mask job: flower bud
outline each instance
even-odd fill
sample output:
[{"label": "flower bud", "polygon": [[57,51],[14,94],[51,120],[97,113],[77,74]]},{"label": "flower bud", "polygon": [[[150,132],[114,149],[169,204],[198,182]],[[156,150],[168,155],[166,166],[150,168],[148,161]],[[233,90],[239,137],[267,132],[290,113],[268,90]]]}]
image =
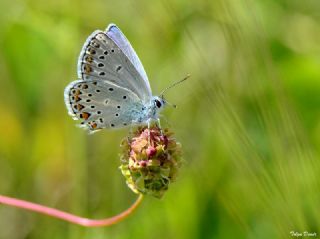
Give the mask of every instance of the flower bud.
[{"label": "flower bud", "polygon": [[153,197],[161,198],[171,182],[175,181],[177,174],[182,162],[181,155],[181,145],[172,136],[173,134],[166,128],[163,132],[158,126],[151,126],[150,129],[147,127],[140,127],[131,135],[123,140],[121,144],[123,151],[121,155],[121,164],[120,168],[122,173],[126,179],[127,185],[136,193],[140,193],[155,196]]}]

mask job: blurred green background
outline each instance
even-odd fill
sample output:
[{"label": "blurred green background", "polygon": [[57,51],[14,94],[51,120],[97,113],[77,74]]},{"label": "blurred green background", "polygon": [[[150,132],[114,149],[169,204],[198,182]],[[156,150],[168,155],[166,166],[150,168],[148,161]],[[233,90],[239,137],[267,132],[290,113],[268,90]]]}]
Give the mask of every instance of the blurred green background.
[{"label": "blurred green background", "polygon": [[155,94],[171,83],[190,73],[192,77],[186,82],[169,91],[166,96],[169,101],[178,105],[178,109],[166,108],[162,125],[171,128],[183,146],[185,163],[178,179],[161,200],[147,197],[135,213],[119,224],[106,228],[87,229],[44,216],[0,205],[0,238],[42,238],[233,238],[292,238],[291,231],[320,233],[320,161],[320,2],[316,0],[237,0],[197,1],[167,0],[157,1],[137,0],[113,1],[105,0],[80,1],[0,0],[0,70],[1,74],[0,101],[0,194],[26,199],[88,217],[99,218],[111,216],[127,208],[138,197],[128,189],[119,169],[119,143],[128,133],[128,129],[113,131],[106,130],[90,135],[75,126],[76,122],[68,116],[63,99],[63,88],[76,77],[77,57],[86,38],[96,29],[104,29],[112,21],[119,26],[133,45],[145,67]]}]

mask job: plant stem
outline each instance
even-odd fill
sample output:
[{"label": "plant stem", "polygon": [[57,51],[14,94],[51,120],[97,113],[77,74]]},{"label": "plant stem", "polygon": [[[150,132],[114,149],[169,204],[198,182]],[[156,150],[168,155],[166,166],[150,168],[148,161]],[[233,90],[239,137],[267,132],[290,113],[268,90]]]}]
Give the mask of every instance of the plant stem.
[{"label": "plant stem", "polygon": [[109,218],[94,220],[96,219],[92,219],[80,217],[73,214],[69,213],[56,209],[44,206],[39,204],[33,203],[23,200],[9,197],[0,195],[0,204],[4,204],[15,207],[25,209],[31,211],[37,212],[43,214],[63,220],[76,224],[87,227],[96,227],[109,226],[117,223],[121,221],[127,217],[138,207],[141,202],[143,198],[143,194],[140,194],[136,201],[127,209],[121,213],[115,216]]}]

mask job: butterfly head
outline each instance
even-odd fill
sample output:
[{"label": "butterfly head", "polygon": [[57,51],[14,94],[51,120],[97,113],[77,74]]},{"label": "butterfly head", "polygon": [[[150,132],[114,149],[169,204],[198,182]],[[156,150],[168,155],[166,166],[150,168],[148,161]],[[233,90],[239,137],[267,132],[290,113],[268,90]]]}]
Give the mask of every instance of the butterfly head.
[{"label": "butterfly head", "polygon": [[153,98],[153,103],[154,107],[158,110],[164,107],[166,103],[165,98],[164,100],[163,96],[160,97],[156,96]]},{"label": "butterfly head", "polygon": [[144,109],[146,109],[145,113],[146,119],[152,118],[154,119],[158,119],[159,113],[162,109],[165,106],[166,102],[162,97],[157,96],[153,96],[150,101],[150,102],[149,106]]}]

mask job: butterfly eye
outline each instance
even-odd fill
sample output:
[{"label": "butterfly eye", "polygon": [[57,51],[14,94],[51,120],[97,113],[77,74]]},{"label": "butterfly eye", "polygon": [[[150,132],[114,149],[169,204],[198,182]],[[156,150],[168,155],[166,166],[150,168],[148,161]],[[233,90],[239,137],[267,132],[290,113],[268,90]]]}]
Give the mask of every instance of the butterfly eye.
[{"label": "butterfly eye", "polygon": [[159,100],[155,100],[155,104],[157,108],[161,108],[162,104]]}]

